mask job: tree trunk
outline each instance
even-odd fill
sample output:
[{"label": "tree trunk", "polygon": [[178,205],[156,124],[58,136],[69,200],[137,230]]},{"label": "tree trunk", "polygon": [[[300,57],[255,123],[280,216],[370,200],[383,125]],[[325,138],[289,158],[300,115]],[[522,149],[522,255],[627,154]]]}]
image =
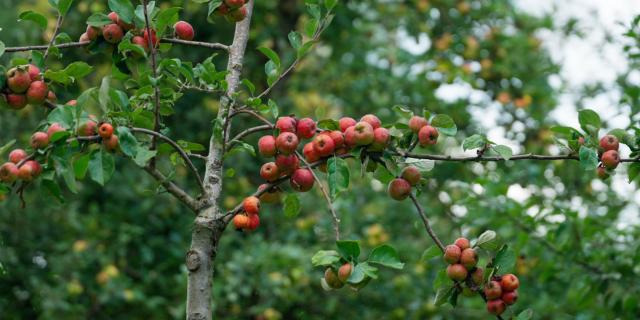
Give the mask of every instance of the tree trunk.
[{"label": "tree trunk", "polygon": [[[217,251],[218,242],[227,223],[223,218],[224,214],[219,206],[219,201],[222,191],[222,180],[224,144],[212,135],[209,148],[210,152],[207,158],[205,175],[203,180],[205,188],[204,201],[204,208],[198,214],[193,225],[191,247],[186,256],[186,265],[189,270],[186,309],[186,320],[212,320],[212,300],[213,266]],[[233,43],[230,47],[228,65],[227,69],[229,73],[226,78],[228,88],[218,113],[218,118],[224,124],[232,107],[231,96],[236,92],[239,85],[245,51],[249,35],[250,24],[253,8],[253,0],[247,2],[247,17],[236,25]],[[228,131],[231,126],[225,126],[224,131]]]}]

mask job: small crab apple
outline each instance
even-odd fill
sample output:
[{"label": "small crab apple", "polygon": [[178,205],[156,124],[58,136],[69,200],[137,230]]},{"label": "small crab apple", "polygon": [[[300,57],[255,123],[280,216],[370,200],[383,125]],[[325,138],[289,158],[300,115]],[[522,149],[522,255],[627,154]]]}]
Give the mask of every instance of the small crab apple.
[{"label": "small crab apple", "polygon": [[510,305],[511,305],[515,304],[518,298],[518,295],[517,290],[513,290],[515,291],[508,291],[503,293],[501,299],[502,300],[503,300],[505,304]]},{"label": "small crab apple", "polygon": [[617,151],[619,148],[619,141],[617,137],[612,135],[606,135],[600,139],[600,146],[604,151],[615,150]]},{"label": "small crab apple", "polygon": [[31,81],[41,80],[41,78],[40,69],[36,66],[32,64],[29,64],[28,67],[28,71]]},{"label": "small crab apple", "polygon": [[367,122],[362,121],[357,123],[354,127],[353,139],[356,145],[368,145],[372,143],[374,139],[374,129],[371,124]]},{"label": "small crab apple", "polygon": [[86,29],[85,33],[87,36],[89,38],[87,39],[92,41],[97,39],[97,38],[101,33],[99,28],[89,25],[88,25]]},{"label": "small crab apple", "polygon": [[275,181],[280,175],[279,169],[275,162],[269,162],[262,165],[260,172],[261,177],[267,181]]},{"label": "small crab apple", "polygon": [[345,140],[345,144],[347,147],[351,147],[356,146],[355,133],[355,125],[347,128],[344,133]]},{"label": "small crab apple", "polygon": [[396,178],[389,183],[388,188],[388,193],[392,199],[400,201],[407,198],[411,192],[411,186],[409,182],[404,179],[400,178]]},{"label": "small crab apple", "polygon": [[[262,193],[260,197],[259,198],[262,204],[263,203],[278,203],[280,199],[280,194],[278,190],[274,187],[273,187],[268,190]],[[262,184],[258,187],[258,191],[262,191],[268,188],[270,186],[267,184]]]},{"label": "small crab apple", "polygon": [[113,134],[114,130],[113,126],[109,123],[105,123],[101,124],[98,130],[98,134],[104,139],[109,139]]},{"label": "small crab apple", "polygon": [[117,151],[117,150],[119,146],[119,140],[117,136],[116,135],[112,135],[108,138],[103,138],[103,144],[108,151],[112,151],[113,152]]},{"label": "small crab apple", "polygon": [[61,125],[58,123],[52,123],[47,130],[47,134],[50,140],[54,134],[58,132],[62,132],[65,131],[65,128]]},{"label": "small crab apple", "polygon": [[245,0],[224,0],[224,3],[231,8],[238,8],[242,7],[245,3]]},{"label": "small crab apple", "polygon": [[445,247],[444,258],[445,262],[452,264],[458,263],[460,259],[461,252],[460,248],[455,245],[448,245]]},{"label": "small crab apple", "polygon": [[34,160],[30,160],[24,163],[26,164],[23,165],[27,165],[31,167],[33,171],[33,174],[34,178],[39,176],[42,172],[42,167],[39,162],[38,162]]},{"label": "small crab apple", "polygon": [[347,281],[351,274],[353,269],[352,264],[347,262],[348,263],[343,264],[338,270],[338,277],[340,281],[345,282]]},{"label": "small crab apple", "polygon": [[54,103],[56,102],[57,98],[55,92],[54,92],[50,90],[47,95],[47,101]]},{"label": "small crab apple", "polygon": [[236,214],[233,219],[233,223],[235,228],[238,229],[244,229],[248,227],[249,225],[249,217],[243,214]]},{"label": "small crab apple", "polygon": [[44,132],[35,132],[32,136],[30,141],[31,145],[34,149],[38,149],[45,148],[49,143],[49,136]]},{"label": "small crab apple", "polygon": [[474,249],[470,248],[469,248],[462,250],[460,258],[460,263],[464,265],[467,269],[470,269],[476,266],[478,261],[478,257],[477,253]]},{"label": "small crab apple", "polygon": [[77,104],[77,100],[73,99],[68,101],[64,104],[67,105],[72,106],[76,106]]},{"label": "small crab apple", "polygon": [[6,75],[7,79],[7,86],[12,93],[24,93],[29,87],[31,83],[31,78],[26,68],[22,67],[14,67],[8,71]]},{"label": "small crab apple", "polygon": [[[143,32],[143,38],[146,44],[147,43],[148,44],[150,39],[153,46],[156,46],[159,42],[158,37],[157,39],[156,33],[155,31],[151,29],[149,33],[145,27],[145,30]],[[150,33],[150,37],[149,35]]]},{"label": "small crab apple", "polygon": [[258,140],[258,147],[259,153],[265,157],[272,157],[276,155],[277,154],[276,139],[274,136],[270,135],[265,135]]},{"label": "small crab apple", "polygon": [[503,275],[500,281],[500,284],[503,290],[507,291],[511,291],[516,290],[519,286],[519,279],[513,274],[506,274],[504,275]]},{"label": "small crab apple", "polygon": [[298,136],[303,139],[308,139],[312,138],[315,134],[316,128],[316,123],[313,119],[309,118],[303,118],[297,121],[296,130]]},{"label": "small crab apple", "polygon": [[19,169],[16,165],[16,164],[11,162],[7,162],[0,166],[0,181],[3,182],[8,183],[12,183],[17,180],[19,173]]},{"label": "small crab apple", "polygon": [[276,121],[275,128],[280,130],[280,133],[286,132],[290,132],[295,133],[297,125],[296,121],[293,117],[285,116],[286,117],[281,117]]},{"label": "small crab apple", "polygon": [[326,134],[331,137],[332,141],[333,139],[335,149],[343,148],[344,144],[344,139],[345,141],[344,135],[341,131],[337,130],[331,130],[333,131],[328,131]]},{"label": "small crab apple", "polygon": [[357,122],[356,120],[350,117],[344,117],[340,119],[339,120],[339,126],[341,131],[344,132],[350,127],[355,126]]},{"label": "small crab apple", "polygon": [[455,281],[463,281],[467,276],[468,272],[466,268],[463,265],[459,264],[452,264],[448,266],[446,270],[447,276],[451,279]]},{"label": "small crab apple", "polygon": [[304,168],[302,169],[296,169],[292,175],[290,179],[290,183],[293,189],[299,192],[306,192],[310,190],[313,186],[315,182],[313,174],[310,169]]},{"label": "small crab apple", "polygon": [[21,161],[27,157],[27,152],[22,149],[15,149],[9,153],[9,161],[15,164],[17,164]]},{"label": "small crab apple", "polygon": [[35,176],[34,169],[32,166],[25,163],[19,169],[18,174],[18,178],[21,180],[25,181],[29,181],[33,180],[34,176]]},{"label": "small crab apple", "polygon": [[117,25],[121,27],[124,31],[127,31],[132,29],[136,26],[132,23],[128,23],[123,20],[118,16],[116,21]]},{"label": "small crab apple", "polygon": [[117,23],[118,19],[119,18],[117,13],[115,12],[111,12],[107,15],[113,23]]},{"label": "small crab apple", "polygon": [[500,283],[497,281],[490,281],[485,285],[484,292],[485,295],[488,300],[492,300],[499,299],[502,295],[502,289]]},{"label": "small crab apple", "polygon": [[149,45],[148,47],[148,42],[146,42],[142,36],[135,36],[131,38],[131,43],[137,45],[141,47],[146,51],[148,51]]},{"label": "small crab apple", "polygon": [[412,116],[409,121],[409,127],[414,133],[418,133],[422,127],[424,127],[428,125],[428,121],[423,117],[417,116]]},{"label": "small crab apple", "polygon": [[103,36],[106,41],[113,44],[117,43],[121,41],[124,35],[122,28],[118,25],[114,23],[113,24],[109,24],[103,27]]},{"label": "small crab apple", "polygon": [[221,3],[219,7],[215,10],[215,13],[220,16],[224,16],[228,14],[230,10],[228,6],[223,2],[224,3]]},{"label": "small crab apple", "polygon": [[471,274],[471,278],[474,284],[479,285],[481,285],[483,282],[483,275],[484,277],[483,269],[481,268],[475,268],[473,272]]},{"label": "small crab apple", "polygon": [[504,302],[500,299],[496,299],[498,300],[493,300],[487,301],[487,310],[490,314],[497,315],[495,316],[500,315],[506,310],[506,306]]},{"label": "small crab apple", "polygon": [[247,228],[249,230],[255,230],[259,227],[260,223],[260,219],[258,215],[256,214],[249,214],[248,216],[249,222]]},{"label": "small crab apple", "polygon": [[257,197],[253,196],[252,196],[245,198],[243,202],[243,210],[249,214],[259,214],[260,208],[260,201]]},{"label": "small crab apple", "polygon": [[288,155],[294,153],[298,146],[299,140],[295,133],[289,132],[280,133],[276,139],[276,146],[279,152],[285,155]]},{"label": "small crab apple", "polygon": [[27,100],[25,94],[20,94],[10,93],[6,95],[7,104],[13,109],[19,110],[20,109],[24,108],[27,104]]},{"label": "small crab apple", "polygon": [[45,82],[40,80],[36,80],[31,83],[26,93],[26,96],[28,103],[35,104],[40,104],[44,103],[48,93],[48,88]]},{"label": "small crab apple", "polygon": [[281,175],[286,175],[291,174],[294,170],[298,168],[299,164],[299,159],[295,154],[287,155],[283,155],[281,154],[276,157],[275,162]]},{"label": "small crab apple", "polygon": [[470,243],[468,239],[461,237],[455,240],[454,244],[458,246],[462,250],[469,248],[470,248]]},{"label": "small crab apple", "polygon": [[330,267],[325,270],[324,279],[327,284],[330,288],[337,289],[341,288],[345,285],[344,284],[339,278],[337,273]]},{"label": "small crab apple", "polygon": [[87,121],[83,123],[79,126],[77,130],[77,134],[80,136],[92,136],[96,134],[97,127],[97,123],[95,121],[91,120],[87,120]]},{"label": "small crab apple", "polygon": [[437,141],[439,134],[436,128],[433,127],[429,125],[422,127],[419,132],[418,135],[419,142],[421,146],[433,145],[437,143]]},{"label": "small crab apple", "polygon": [[376,116],[372,114],[367,114],[360,119],[360,122],[366,122],[370,124],[374,130],[380,127],[381,127],[381,123],[380,119]]},{"label": "small crab apple", "polygon": [[305,158],[307,162],[312,163],[317,161],[320,160],[320,156],[318,154],[315,150],[313,142],[309,142],[304,145],[303,149],[303,153]]},{"label": "small crab apple", "polygon": [[87,42],[91,41],[91,40],[87,34],[86,32],[81,34],[78,40],[80,42]]},{"label": "small crab apple", "polygon": [[373,141],[371,145],[371,149],[376,151],[380,151],[384,150],[387,146],[389,142],[390,138],[390,135],[388,129],[381,127],[374,130],[374,137]]},{"label": "small crab apple", "polygon": [[237,9],[233,10],[229,12],[228,17],[231,21],[238,22],[239,22],[245,19],[248,13],[247,8],[244,6]]},{"label": "small crab apple", "polygon": [[597,169],[597,175],[600,179],[605,180],[610,176],[607,170],[604,166],[600,165]]},{"label": "small crab apple", "polygon": [[334,153],[335,148],[335,144],[333,140],[329,134],[318,134],[313,140],[313,144],[315,152],[321,157],[325,157],[329,156]]},{"label": "small crab apple", "polygon": [[411,187],[416,185],[420,182],[421,178],[421,174],[418,168],[414,166],[408,166],[403,169],[401,173],[401,177],[410,183]]},{"label": "small crab apple", "polygon": [[175,36],[180,39],[185,40],[193,40],[194,36],[194,30],[192,26],[192,25],[187,22],[183,21],[179,21],[174,24]]},{"label": "small crab apple", "polygon": [[618,151],[614,150],[608,150],[602,154],[601,161],[604,166],[605,167],[609,169],[615,169],[618,165],[620,161]]}]

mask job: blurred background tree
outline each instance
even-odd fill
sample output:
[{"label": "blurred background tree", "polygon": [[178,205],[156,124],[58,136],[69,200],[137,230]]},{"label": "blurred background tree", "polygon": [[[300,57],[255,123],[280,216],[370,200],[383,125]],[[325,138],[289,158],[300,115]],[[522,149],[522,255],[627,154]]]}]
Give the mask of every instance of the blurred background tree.
[{"label": "blurred background tree", "polygon": [[[390,107],[402,103],[418,113],[424,108],[452,116],[459,128],[458,137],[443,139],[435,153],[460,153],[460,141],[475,133],[498,129],[523,152],[558,153],[549,129],[556,121],[548,115],[556,109],[559,93],[548,80],[560,72],[560,65],[552,60],[539,35],[543,32],[561,32],[565,37],[580,35],[571,23],[557,24],[553,15],[533,16],[519,9],[512,1],[468,1],[449,0],[369,1],[340,1],[334,21],[312,53],[271,96],[287,113],[321,117],[375,113],[388,122],[398,118]],[[183,264],[193,216],[170,196],[152,197],[159,187],[127,160],[117,162],[118,172],[105,189],[86,181],[80,193],[64,203],[43,192],[26,192],[24,210],[15,198],[0,204],[0,319],[183,319],[187,271]],[[638,277],[640,260],[638,234],[637,205],[572,162],[437,163],[429,178],[428,191],[419,195],[440,237],[448,243],[460,235],[475,237],[487,229],[493,229],[518,252],[517,273],[521,280],[520,299],[514,311],[531,308],[539,319],[631,319],[640,317]],[[481,300],[462,298],[458,308],[434,307],[433,279],[444,263],[437,259],[423,260],[420,253],[432,245],[409,203],[392,202],[383,192],[386,187],[374,179],[356,177],[348,194],[336,203],[344,235],[368,248],[387,242],[397,247],[406,265],[403,272],[384,270],[380,278],[358,293],[347,290],[324,293],[319,281],[323,271],[311,269],[310,258],[316,250],[332,248],[332,226],[318,189],[303,196],[303,212],[295,218],[285,218],[279,205],[268,206],[263,215],[263,228],[251,235],[228,230],[218,253],[213,301],[217,318],[292,319],[359,319],[488,318]],[[258,1],[243,75],[257,84],[264,83],[264,56],[254,49],[267,45],[292,61],[286,34],[307,20],[302,0]],[[45,43],[52,31],[55,18],[45,1],[0,0],[1,40],[8,46]],[[202,119],[213,119],[219,103],[207,94],[189,92],[176,105],[177,113],[167,120],[175,136],[205,144],[212,124]],[[234,166],[226,172],[224,205],[229,209],[258,186],[261,160],[245,154],[235,154],[226,160]],[[160,1],[161,7],[182,6],[181,18],[195,26],[196,40],[229,43],[234,27],[220,18],[210,25],[204,13],[206,7],[192,2]],[[56,89],[59,100],[66,101],[95,85],[112,70],[107,58],[78,49],[64,50],[59,65],[79,58],[95,66],[95,72],[78,85]],[[0,145],[15,137],[24,144],[45,110],[30,107],[18,113],[1,113]],[[74,40],[84,31],[86,18],[95,12],[107,12],[106,1],[75,1],[62,29]],[[639,87],[629,80],[630,68],[615,85],[625,94],[612,112],[624,111],[637,120]],[[47,13],[50,27],[43,35],[27,21],[17,21],[18,14],[26,9]],[[176,46],[167,54],[198,63],[211,56],[211,51]],[[631,66],[638,66],[638,19],[629,23],[628,37],[636,42],[626,47]],[[469,93],[446,99],[442,91],[453,86],[466,88]],[[491,128],[478,115],[497,108]],[[580,98],[591,98],[602,91],[584,89]],[[0,59],[3,64],[21,54],[5,54]],[[178,179],[186,181],[186,172],[177,172]],[[632,219],[623,212],[636,211]],[[227,62],[216,58],[220,68]]]}]

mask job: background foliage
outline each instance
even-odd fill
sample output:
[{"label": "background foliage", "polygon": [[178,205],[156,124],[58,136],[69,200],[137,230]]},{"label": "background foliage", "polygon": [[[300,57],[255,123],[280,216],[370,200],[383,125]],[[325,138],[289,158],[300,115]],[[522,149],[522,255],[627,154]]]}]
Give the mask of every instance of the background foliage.
[{"label": "background foliage", "polygon": [[[458,126],[459,134],[438,144],[438,154],[457,149],[464,138],[485,130],[472,111],[497,105],[502,107],[497,123],[528,152],[549,153],[554,142],[548,129],[555,123],[547,115],[555,108],[557,95],[548,83],[549,76],[560,71],[535,35],[542,30],[563,30],[572,35],[571,27],[555,24],[553,16],[537,18],[518,11],[510,1],[411,0],[402,2],[376,1],[340,1],[335,19],[317,48],[273,94],[284,114],[337,116],[376,113],[384,121],[395,121],[398,116],[390,106],[403,103],[419,113],[423,107],[452,116]],[[86,180],[79,193],[63,204],[45,192],[27,192],[25,210],[15,198],[0,204],[0,311],[3,319],[101,319],[124,318],[183,319],[186,270],[183,264],[193,218],[184,207],[166,195],[153,196],[158,187],[129,161],[118,159],[116,176],[103,188]],[[520,299],[514,311],[533,308],[536,318],[565,319],[639,318],[639,258],[638,225],[620,219],[622,210],[631,204],[574,162],[519,162],[515,163],[438,163],[430,174],[428,190],[419,196],[439,236],[448,243],[461,234],[474,238],[487,229],[493,229],[519,254],[515,270],[521,280]],[[333,247],[332,225],[318,189],[303,196],[301,215],[286,219],[279,204],[266,208],[260,231],[248,235],[228,229],[218,252],[214,293],[217,318],[304,319],[349,318],[362,319],[487,318],[481,299],[462,299],[458,308],[434,307],[433,280],[445,264],[439,259],[421,259],[422,252],[431,246],[409,202],[397,203],[383,195],[384,186],[377,181],[352,174],[351,192],[343,194],[336,204],[344,236],[360,240],[365,252],[386,241],[398,248],[405,270],[382,270],[380,278],[358,293],[344,290],[327,293],[320,286],[321,270],[313,269],[309,260],[315,251]],[[266,45],[280,53],[284,62],[295,58],[285,34],[302,26],[307,17],[302,1],[258,1],[243,75],[264,88],[264,57],[255,48]],[[1,40],[8,46],[46,43],[55,18],[45,1],[0,0],[2,26]],[[219,104],[210,94],[190,92],[178,101],[175,114],[167,119],[173,136],[206,144],[214,118]],[[228,158],[225,185],[224,207],[231,208],[261,182],[258,173],[261,160],[239,152]],[[234,26],[220,19],[208,24],[201,5],[192,2],[160,1],[159,6],[182,6],[181,18],[195,25],[196,39],[229,44]],[[63,102],[96,85],[112,70],[109,62],[100,54],[90,55],[82,49],[65,50],[57,68],[77,59],[95,66],[94,72],[78,84],[56,90]],[[0,144],[14,138],[24,145],[45,110],[30,108],[18,113],[2,112]],[[83,32],[87,16],[107,10],[105,1],[75,1],[62,29],[75,39]],[[617,84],[625,94],[619,106],[611,106],[612,112],[629,109],[634,120],[639,108],[640,89],[627,80],[627,73],[621,75]],[[438,88],[450,83],[466,84],[485,93],[480,99],[440,100],[435,93]],[[174,46],[167,54],[198,63],[211,56],[207,49]],[[44,35],[28,21],[16,21],[19,13],[28,9],[46,13],[50,26]],[[630,66],[638,66],[638,18],[627,35],[636,42],[628,47]],[[520,203],[507,196],[510,185],[525,186],[532,196]],[[429,44],[424,50],[408,50],[403,42],[423,37]],[[5,54],[0,60],[4,64],[20,54]],[[227,62],[217,57],[214,62],[222,69]],[[352,172],[359,172],[358,165],[350,161]],[[177,171],[177,179],[184,179],[186,172]],[[585,98],[598,92],[585,90]]]}]

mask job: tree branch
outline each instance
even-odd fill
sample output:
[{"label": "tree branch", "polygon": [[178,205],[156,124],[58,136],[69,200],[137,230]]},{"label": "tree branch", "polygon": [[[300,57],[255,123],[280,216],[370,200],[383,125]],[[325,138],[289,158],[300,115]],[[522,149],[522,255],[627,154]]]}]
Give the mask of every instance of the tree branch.
[{"label": "tree branch", "polygon": [[[145,21],[145,26],[146,32],[148,36],[148,42],[147,44],[150,50],[150,58],[151,63],[152,73],[154,80],[153,86],[154,88],[154,131],[159,133],[161,119],[159,111],[160,107],[159,94],[159,89],[157,84],[158,78],[157,72],[156,53],[156,45],[153,41],[152,31],[150,27],[148,12],[147,7],[147,0],[142,0],[144,17]],[[150,150],[155,150],[157,145],[156,136],[153,136],[152,138]],[[155,157],[153,157],[149,164],[152,168],[155,167]]]},{"label": "tree branch", "polygon": [[196,46],[219,50],[229,51],[229,46],[223,44],[217,43],[212,43],[197,41],[192,41],[170,38],[163,38],[160,42],[167,43],[178,44],[192,46]]},{"label": "tree branch", "polygon": [[240,139],[244,137],[253,133],[263,131],[272,130],[273,127],[270,125],[260,125],[262,126],[258,126],[247,129],[243,131],[238,134],[232,139],[227,143],[227,148],[233,144],[234,143],[240,142]]},{"label": "tree branch", "polygon": [[437,236],[433,230],[427,217],[422,207],[417,200],[414,194],[410,192],[410,195],[409,195],[417,210],[419,215],[421,218],[425,226],[426,231],[435,243],[440,249],[444,254],[445,248],[441,241]]},{"label": "tree branch", "polygon": [[[228,51],[230,46],[218,43],[212,43],[196,41],[190,41],[177,39],[167,38],[162,38],[159,42],[176,44],[189,46],[196,47],[201,47],[213,49],[218,49]],[[48,49],[49,45],[33,45],[29,46],[6,47],[5,52],[15,52],[32,51],[32,50],[39,51],[43,51]],[[82,42],[71,42],[60,44],[53,45],[51,46],[60,49],[83,47],[90,45],[93,42],[89,41]]]},{"label": "tree branch", "polygon": [[166,178],[160,171],[155,168],[148,166],[143,168],[160,183],[165,189],[188,207],[195,212],[200,208],[199,202],[194,199],[190,196],[182,189],[174,183]]},{"label": "tree branch", "polygon": [[56,37],[62,24],[63,20],[63,15],[59,12],[58,15],[55,28],[52,36],[43,56],[43,61],[46,61],[47,58],[51,47],[52,47]]},{"label": "tree branch", "polygon": [[233,111],[228,117],[232,118],[239,114],[248,114],[252,116],[262,122],[273,127],[273,123],[261,115],[252,110],[244,108],[240,108]]},{"label": "tree branch", "polygon": [[[424,154],[412,153],[401,151],[394,151],[393,154],[407,158],[437,160],[442,161],[475,162],[508,161],[500,156],[462,156],[440,155]],[[521,154],[519,155],[513,155],[509,160],[517,161],[518,160],[540,160],[544,161],[561,160],[579,160],[579,157],[575,155],[548,155],[526,154]],[[619,162],[640,162],[640,158],[621,158]]]}]

